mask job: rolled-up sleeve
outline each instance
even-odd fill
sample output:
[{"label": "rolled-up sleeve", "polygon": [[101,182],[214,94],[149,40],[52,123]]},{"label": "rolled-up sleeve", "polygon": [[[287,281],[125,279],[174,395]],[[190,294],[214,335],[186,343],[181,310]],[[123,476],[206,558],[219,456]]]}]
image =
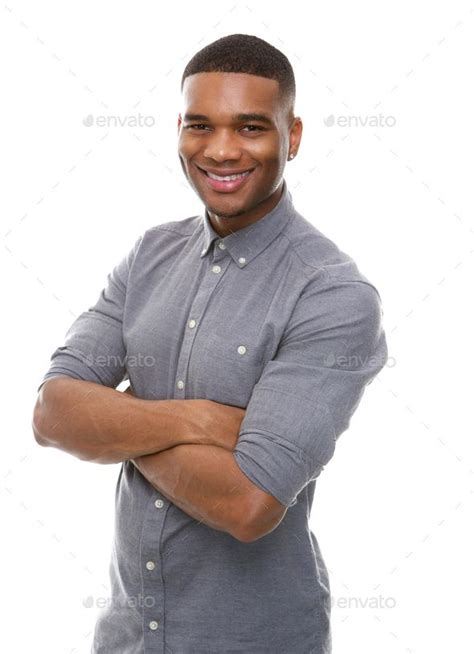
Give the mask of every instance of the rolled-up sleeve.
[{"label": "rolled-up sleeve", "polygon": [[97,383],[114,388],[124,379],[126,372],[126,350],[123,338],[123,319],[129,275],[143,237],[143,234],[136,241],[133,247],[115,266],[107,276],[106,283],[100,293],[96,303],[77,317],[66,332],[64,344],[58,347],[51,355],[49,368],[38,387],[38,391],[47,379],[59,376],[66,376],[81,380]]},{"label": "rolled-up sleeve", "polygon": [[257,486],[274,497],[287,507],[294,505],[300,492],[309,482],[317,477],[333,455],[337,438],[348,428],[351,417],[359,404],[365,389],[387,362],[387,345],[382,323],[383,310],[378,292],[370,283],[359,281],[337,281],[326,278],[324,283],[311,285],[299,298],[274,358],[268,362],[254,388],[242,422],[234,457],[242,472]]}]

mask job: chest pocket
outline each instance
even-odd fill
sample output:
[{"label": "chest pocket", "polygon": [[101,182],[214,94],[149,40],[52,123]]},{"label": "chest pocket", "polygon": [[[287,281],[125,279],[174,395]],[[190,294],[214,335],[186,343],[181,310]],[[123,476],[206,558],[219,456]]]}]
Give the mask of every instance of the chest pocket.
[{"label": "chest pocket", "polygon": [[206,341],[203,349],[207,364],[206,387],[206,393],[209,398],[219,402],[237,406],[246,407],[251,396],[253,388],[260,377],[267,360],[271,357],[269,342],[263,342],[255,337],[240,336],[235,334],[228,338],[222,335],[212,334]]}]

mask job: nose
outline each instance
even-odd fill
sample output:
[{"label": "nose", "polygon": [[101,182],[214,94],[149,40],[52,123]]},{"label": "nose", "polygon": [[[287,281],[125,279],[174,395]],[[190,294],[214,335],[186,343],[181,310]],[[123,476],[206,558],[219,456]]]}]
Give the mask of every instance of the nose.
[{"label": "nose", "polygon": [[227,130],[216,130],[206,140],[206,145],[203,152],[203,156],[206,158],[221,162],[229,160],[237,160],[241,158],[241,153],[235,135],[231,132]]}]

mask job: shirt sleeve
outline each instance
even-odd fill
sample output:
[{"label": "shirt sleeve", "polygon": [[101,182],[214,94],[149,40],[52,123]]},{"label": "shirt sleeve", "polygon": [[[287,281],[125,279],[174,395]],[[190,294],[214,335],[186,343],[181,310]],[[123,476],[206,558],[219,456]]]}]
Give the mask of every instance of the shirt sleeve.
[{"label": "shirt sleeve", "polygon": [[130,271],[143,236],[139,236],[133,247],[115,266],[107,276],[106,283],[95,304],[78,316],[70,326],[65,336],[64,344],[58,347],[51,355],[49,368],[38,387],[38,392],[45,380],[59,376],[66,376],[81,380],[97,383],[114,388],[126,377],[126,351],[123,339],[122,325],[128,282]]},{"label": "shirt sleeve", "polygon": [[387,345],[382,323],[383,310],[378,292],[370,283],[359,281],[328,281],[322,285],[314,286],[300,296],[276,354],[266,365],[252,392],[241,427],[234,455],[237,465],[253,483],[288,507],[296,504],[298,494],[309,482],[317,477],[334,454],[336,439],[349,427],[350,419],[359,404],[367,384],[371,382],[387,361]]}]

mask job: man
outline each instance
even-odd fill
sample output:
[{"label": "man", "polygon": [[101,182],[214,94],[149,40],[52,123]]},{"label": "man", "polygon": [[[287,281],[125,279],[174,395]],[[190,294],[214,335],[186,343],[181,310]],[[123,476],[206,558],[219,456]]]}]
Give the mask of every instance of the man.
[{"label": "man", "polygon": [[[51,365],[42,382],[34,415],[34,431],[39,444],[55,446],[82,459],[102,463],[122,462],[116,489],[115,541],[110,566],[112,600],[96,622],[93,653],[254,654],[321,654],[331,652],[329,577],[318,543],[308,524],[317,477],[334,453],[336,439],[345,431],[366,387],[387,361],[380,296],[352,259],[297,212],[283,176],[286,163],[297,154],[302,134],[302,120],[294,116],[295,82],[290,62],[280,51],[256,36],[233,34],[204,47],[188,63],[182,77],[183,110],[178,119],[178,150],[183,172],[205,207],[201,215],[164,223],[147,230],[111,272],[96,304],[77,318],[68,331],[65,344],[53,353]],[[117,385],[128,377],[131,392],[116,392]]]}]

